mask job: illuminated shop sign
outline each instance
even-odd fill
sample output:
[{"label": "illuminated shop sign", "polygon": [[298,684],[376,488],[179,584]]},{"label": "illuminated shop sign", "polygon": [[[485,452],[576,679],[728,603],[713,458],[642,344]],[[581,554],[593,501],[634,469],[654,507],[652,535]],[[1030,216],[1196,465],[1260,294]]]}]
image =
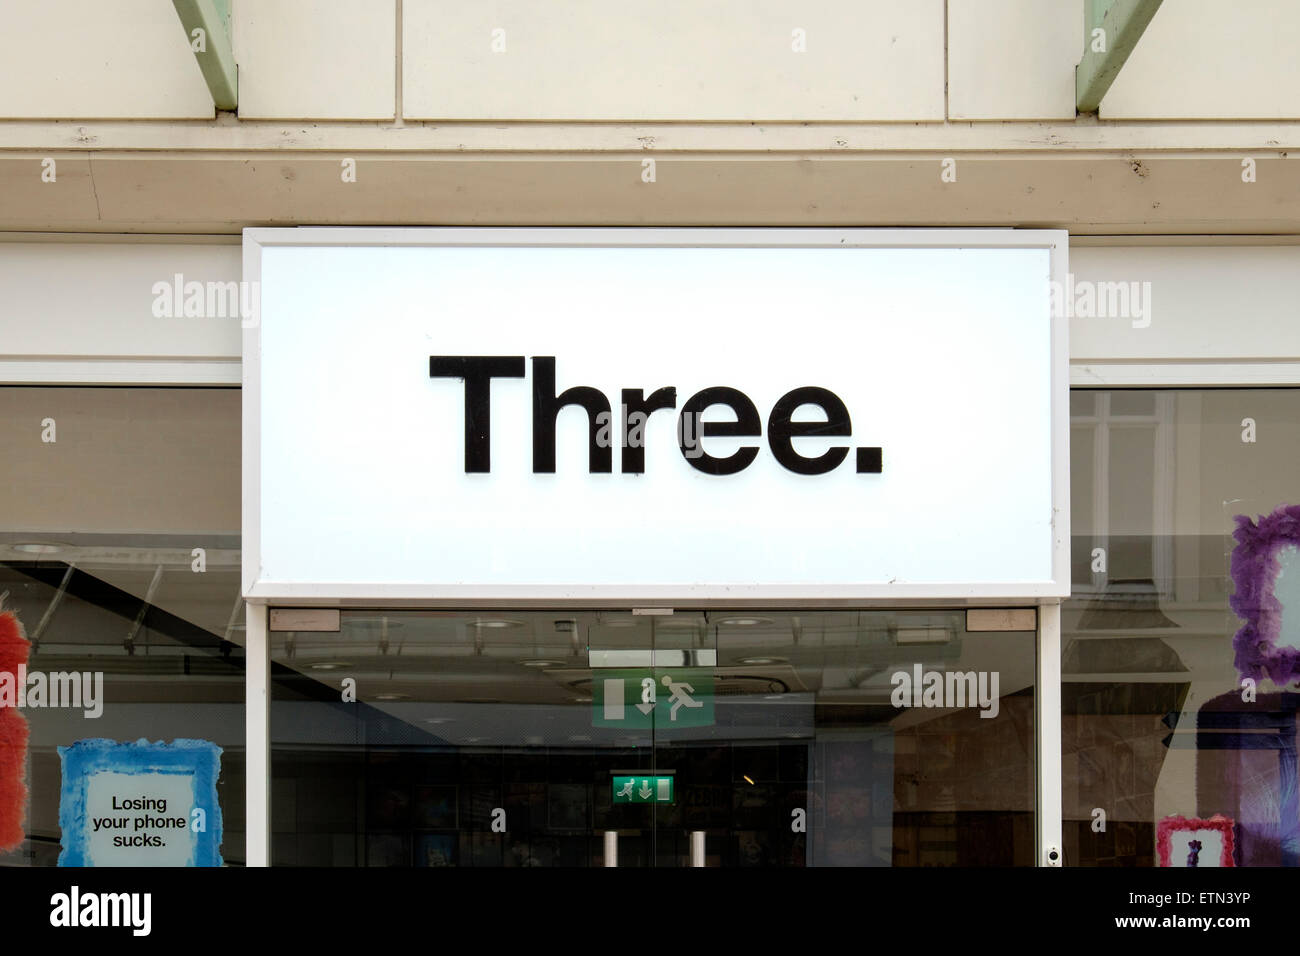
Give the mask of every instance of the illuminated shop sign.
[{"label": "illuminated shop sign", "polygon": [[1067,377],[1064,319],[1051,313],[1050,282],[1065,267],[1063,234],[1049,231],[932,232],[763,230],[297,230],[249,230],[245,237],[246,281],[259,283],[258,322],[245,330],[245,588],[252,597],[688,600],[1039,597],[1068,593]]}]

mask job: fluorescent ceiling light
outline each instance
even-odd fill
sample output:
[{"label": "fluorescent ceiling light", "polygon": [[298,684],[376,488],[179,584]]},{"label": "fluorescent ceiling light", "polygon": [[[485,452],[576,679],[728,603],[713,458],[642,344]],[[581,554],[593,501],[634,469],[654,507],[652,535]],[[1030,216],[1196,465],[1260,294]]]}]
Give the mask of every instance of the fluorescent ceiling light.
[{"label": "fluorescent ceiling light", "polygon": [[35,554],[54,554],[62,552],[64,549],[62,545],[38,542],[25,542],[12,545],[14,550],[22,553]]},{"label": "fluorescent ceiling light", "polygon": [[899,628],[896,633],[896,644],[901,645],[936,644],[950,643],[954,634],[950,629],[943,627],[914,627],[912,628]]}]

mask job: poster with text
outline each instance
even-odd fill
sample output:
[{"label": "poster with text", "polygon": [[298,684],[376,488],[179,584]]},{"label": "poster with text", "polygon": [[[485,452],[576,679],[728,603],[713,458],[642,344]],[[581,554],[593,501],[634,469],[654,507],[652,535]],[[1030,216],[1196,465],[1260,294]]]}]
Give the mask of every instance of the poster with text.
[{"label": "poster with text", "polygon": [[58,749],[62,765],[60,820],[63,838],[59,866],[220,866],[221,814],[216,791],[221,749],[209,741],[178,739],[169,744],[142,739],[133,743],[90,738]]}]

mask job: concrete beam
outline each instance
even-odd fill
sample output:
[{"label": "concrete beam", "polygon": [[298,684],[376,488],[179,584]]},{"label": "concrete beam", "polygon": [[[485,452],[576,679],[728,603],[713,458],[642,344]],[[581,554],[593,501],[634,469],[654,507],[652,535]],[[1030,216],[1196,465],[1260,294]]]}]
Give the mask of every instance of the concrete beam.
[{"label": "concrete beam", "polygon": [[9,120],[0,122],[0,156],[7,152],[168,152],[193,155],[238,151],[270,155],[301,151],[348,155],[368,153],[440,155],[461,157],[569,155],[593,156],[634,151],[656,159],[675,154],[751,155],[793,155],[817,159],[838,156],[977,153],[1011,155],[1101,153],[1150,155],[1165,153],[1238,151],[1243,157],[1273,150],[1300,154],[1300,121],[1170,122],[1104,121],[1089,117],[1070,121],[834,124],[560,123],[477,123],[413,124],[399,127],[370,123],[290,123],[240,122],[230,115],[203,122]]},{"label": "concrete beam", "polygon": [[[0,231],[234,234],[251,225],[409,225],[1026,226],[1065,228],[1073,234],[1300,234],[1300,163],[1277,147],[1252,150],[1254,180],[1243,180],[1242,153],[1230,151],[1091,153],[1070,149],[1004,154],[949,152],[724,155],[715,153],[660,154],[643,150],[593,154],[523,155],[312,150],[168,152],[69,151],[56,153],[58,182],[41,182],[43,152],[0,151]],[[655,181],[643,181],[644,160],[656,159]],[[355,160],[355,180],[343,176],[349,159]],[[955,182],[942,178],[946,167],[955,171]]]}]

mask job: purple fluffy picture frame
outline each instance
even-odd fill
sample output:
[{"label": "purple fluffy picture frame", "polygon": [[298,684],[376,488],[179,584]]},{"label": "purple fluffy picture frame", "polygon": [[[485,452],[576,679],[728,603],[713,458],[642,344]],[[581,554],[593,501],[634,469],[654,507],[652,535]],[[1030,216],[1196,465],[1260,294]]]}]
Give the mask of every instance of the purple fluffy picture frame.
[{"label": "purple fluffy picture frame", "polygon": [[1236,515],[1237,528],[1232,535],[1237,542],[1231,556],[1231,575],[1235,585],[1235,593],[1230,599],[1231,609],[1245,622],[1234,636],[1235,665],[1241,677],[1259,680],[1266,676],[1280,687],[1300,678],[1300,649],[1278,645],[1282,624],[1282,605],[1273,592],[1280,568],[1278,554],[1287,547],[1300,548],[1300,505],[1283,505],[1268,515],[1260,516],[1257,523],[1244,515]]}]

